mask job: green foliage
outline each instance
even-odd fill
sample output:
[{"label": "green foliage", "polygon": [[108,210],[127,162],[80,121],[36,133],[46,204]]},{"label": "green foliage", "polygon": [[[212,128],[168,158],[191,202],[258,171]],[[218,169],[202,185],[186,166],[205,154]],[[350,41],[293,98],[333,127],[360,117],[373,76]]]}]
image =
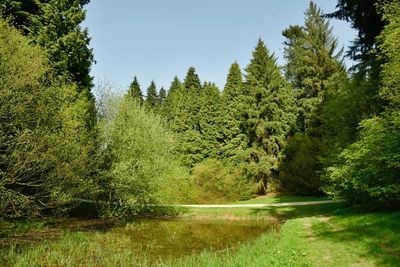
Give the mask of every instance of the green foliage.
[{"label": "green foliage", "polygon": [[[347,76],[340,60],[341,52],[336,53],[337,47],[337,40],[333,37],[331,28],[328,21],[322,17],[322,12],[313,2],[311,2],[305,14],[304,26],[291,26],[282,32],[286,38],[285,57],[287,61],[285,68],[286,77],[291,82],[297,97],[297,107],[298,113],[296,129],[298,133],[291,139],[282,159],[280,168],[280,183],[284,190],[290,193],[305,195],[320,195],[322,183],[320,178],[324,164],[330,161],[325,157],[348,144],[352,131],[356,129],[358,122],[353,114],[356,107],[351,100],[355,100],[354,93],[347,90]],[[349,129],[349,125],[354,127]]]},{"label": "green foliage", "polygon": [[266,189],[268,181],[272,178],[278,169],[278,158],[286,143],[286,138],[294,123],[295,119],[295,100],[292,91],[282,76],[273,55],[269,55],[268,51],[263,41],[259,40],[254,52],[253,57],[246,69],[246,79],[247,93],[244,99],[245,111],[245,127],[248,140],[249,150],[247,161],[247,170],[249,174],[260,186],[260,192]]},{"label": "green foliage", "polygon": [[253,189],[252,184],[247,181],[244,170],[231,165],[225,164],[221,161],[214,159],[208,159],[194,166],[192,172],[192,178],[194,185],[194,198],[199,202],[212,202],[242,200],[251,198]]},{"label": "green foliage", "polygon": [[158,105],[161,106],[163,105],[166,97],[166,91],[163,86],[162,88],[161,86],[161,88],[158,95]]},{"label": "green foliage", "polygon": [[10,19],[13,25],[17,28],[21,30],[26,34],[31,23],[31,17],[39,12],[38,2],[34,0],[0,0],[0,9],[1,15],[5,18]]},{"label": "green foliage", "polygon": [[179,132],[181,126],[178,120],[180,120],[180,116],[179,116],[182,112],[183,107],[184,103],[183,98],[184,97],[182,84],[176,76],[175,77],[171,84],[165,99],[161,112],[168,122],[170,126],[175,132]]},{"label": "green foliage", "polygon": [[384,9],[385,13],[384,17],[388,23],[379,38],[381,52],[386,61],[382,68],[381,76],[383,83],[380,89],[380,95],[386,102],[386,110],[378,116],[364,120],[360,124],[360,134],[357,141],[347,147],[338,157],[336,164],[328,168],[328,177],[330,184],[326,189],[329,194],[344,196],[353,200],[371,204],[375,206],[398,207],[400,203],[400,183],[398,174],[400,173],[400,137],[399,88],[399,66],[400,56],[399,52],[400,42],[400,22],[399,18],[400,10],[398,3],[385,5]]},{"label": "green foliage", "polygon": [[241,70],[237,62],[235,62],[230,67],[222,97],[222,116],[223,138],[223,142],[219,152],[220,157],[228,159],[237,164],[241,162],[241,157],[247,148],[247,138],[244,127],[245,122],[244,117],[244,108],[243,101],[246,94],[245,90],[246,88],[244,84]]},{"label": "green foliage", "polygon": [[143,95],[141,90],[140,85],[138,81],[136,76],[135,75],[134,79],[130,85],[128,90],[128,94],[132,99],[136,99],[136,101],[138,101],[141,105],[143,102]]},{"label": "green foliage", "polygon": [[[338,0],[337,11],[327,15],[327,17],[332,17],[351,22],[352,27],[356,29],[359,32],[353,44],[348,48],[350,48],[347,54],[353,59],[362,63],[359,67],[365,68],[376,60],[373,52],[372,52],[376,44],[376,38],[384,28],[385,22],[382,18],[382,14],[378,12],[377,7],[384,1],[376,0],[371,0],[365,1],[361,0]],[[393,0],[389,0],[385,2],[393,2]]]},{"label": "green foliage", "polygon": [[320,153],[321,140],[317,137],[311,137],[304,134],[298,133],[288,140],[288,143],[284,151],[284,157],[279,168],[279,180],[280,190],[281,190],[290,194],[308,196],[321,194],[321,188],[323,184],[320,177],[320,173],[314,171],[321,168],[318,156]]},{"label": "green foliage", "polygon": [[[164,200],[170,200],[172,196],[163,196],[159,192],[175,192],[183,189],[176,186],[184,184],[184,171],[174,159],[174,140],[172,135],[164,126],[161,119],[149,110],[142,107],[134,100],[127,98],[112,95],[102,102],[106,104],[105,113],[101,114],[101,127],[102,141],[106,160],[103,175],[99,178],[100,191],[98,197],[102,215],[108,217],[117,217],[132,214],[143,211],[150,204],[160,203]],[[160,191],[162,187],[171,187],[167,189]],[[187,192],[181,191],[183,198]]]},{"label": "green foliage", "polygon": [[328,174],[330,181],[330,186],[326,187],[326,192],[335,195],[343,196],[351,200],[369,203],[378,206],[394,207],[400,205],[400,183],[398,175],[400,171],[400,119],[399,112],[382,117],[377,117],[365,120],[361,124],[361,131],[359,140],[352,144],[341,153],[336,164],[328,169]]},{"label": "green foliage", "polygon": [[90,75],[90,70],[91,66],[94,61],[93,52],[89,47],[89,38],[87,29],[81,29],[80,24],[85,20],[86,12],[82,7],[90,1],[84,0],[50,0],[48,1],[41,1],[37,2],[40,9],[37,15],[32,16],[32,24],[29,28],[29,36],[35,43],[43,47],[51,60],[51,65],[55,70],[56,74],[74,82],[83,90],[91,91],[92,83],[92,78]]},{"label": "green foliage", "polygon": [[13,217],[37,215],[43,211],[55,213],[61,212],[72,200],[91,188],[89,176],[95,171],[96,165],[95,145],[91,134],[86,127],[90,105],[85,96],[75,84],[63,84],[52,78],[52,73],[45,55],[39,47],[31,45],[28,39],[22,36],[14,29],[7,25],[4,21],[0,21],[0,57],[2,61],[0,68],[1,75],[0,81],[0,209],[2,216]]},{"label": "green foliage", "polygon": [[305,13],[305,21],[303,27],[297,26],[291,26],[282,32],[286,39],[285,56],[287,63],[285,70],[287,79],[291,82],[296,91],[298,102],[298,109],[299,113],[298,122],[298,127],[300,131],[318,131],[321,124],[319,116],[322,109],[322,104],[326,95],[335,91],[342,80],[346,80],[346,75],[340,61],[341,52],[336,53],[337,47],[337,39],[333,37],[331,28],[328,21],[322,17],[322,11],[316,6],[314,2],[310,2],[310,6]]}]

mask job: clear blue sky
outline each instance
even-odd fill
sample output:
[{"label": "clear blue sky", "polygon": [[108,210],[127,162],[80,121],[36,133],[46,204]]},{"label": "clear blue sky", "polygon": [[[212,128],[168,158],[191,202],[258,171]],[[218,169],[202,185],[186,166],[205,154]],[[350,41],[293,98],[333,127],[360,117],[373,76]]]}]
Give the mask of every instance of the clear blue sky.
[{"label": "clear blue sky", "polygon": [[[91,68],[95,83],[106,80],[111,82],[118,90],[125,90],[136,74],[144,92],[152,79],[156,82],[158,90],[163,85],[167,90],[175,74],[182,80],[190,66],[194,66],[202,82],[211,81],[216,83],[222,90],[229,67],[236,59],[243,69],[248,63],[257,41],[260,37],[265,41],[270,51],[275,53],[279,64],[283,65],[283,38],[281,31],[290,25],[304,23],[304,12],[308,6],[310,0],[157,0],[113,0],[92,0],[87,7],[87,18],[83,26],[89,28],[91,43],[97,63]],[[354,38],[356,33],[344,22],[332,20],[331,24],[334,28],[334,35],[338,37],[340,44],[346,48]],[[315,2],[327,13],[335,10],[336,0],[316,0]]]}]

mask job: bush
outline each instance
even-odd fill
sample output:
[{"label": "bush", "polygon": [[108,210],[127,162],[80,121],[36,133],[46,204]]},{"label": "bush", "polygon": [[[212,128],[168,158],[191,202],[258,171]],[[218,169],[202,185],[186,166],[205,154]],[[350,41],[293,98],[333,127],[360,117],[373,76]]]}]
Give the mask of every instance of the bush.
[{"label": "bush", "polygon": [[96,162],[93,158],[95,147],[91,134],[86,127],[89,105],[87,98],[79,93],[76,84],[62,84],[54,79],[44,52],[39,48],[30,44],[28,40],[2,20],[0,20],[0,168],[0,213],[6,217],[33,216],[45,211],[56,213],[63,212],[72,201],[90,187],[90,176],[95,168]]},{"label": "bush", "polygon": [[100,128],[103,151],[105,158],[103,173],[99,180],[99,190],[98,199],[102,216],[111,217],[117,217],[134,214],[147,210],[149,206],[160,203],[182,201],[187,195],[187,173],[175,159],[173,152],[175,144],[174,137],[167,129],[159,116],[144,108],[131,98],[105,93],[105,99],[100,99]]},{"label": "bush", "polygon": [[208,159],[193,167],[192,174],[192,180],[194,184],[194,196],[197,201],[202,202],[218,202],[247,199],[251,197],[254,188],[252,183],[248,182],[242,169],[225,164],[221,161],[214,159]]},{"label": "bush", "polygon": [[400,201],[400,113],[388,114],[384,117],[377,117],[363,121],[361,125],[362,128],[359,140],[348,147],[339,155],[337,164],[327,169],[330,185],[325,188],[326,192],[332,195],[341,196],[357,202],[361,202],[371,204],[375,206],[400,207]]}]

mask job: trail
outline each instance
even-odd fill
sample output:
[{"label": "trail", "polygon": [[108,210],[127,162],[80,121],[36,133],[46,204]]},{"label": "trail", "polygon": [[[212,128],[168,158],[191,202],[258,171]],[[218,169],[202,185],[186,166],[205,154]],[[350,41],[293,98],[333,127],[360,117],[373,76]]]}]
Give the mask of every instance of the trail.
[{"label": "trail", "polygon": [[190,204],[172,205],[175,206],[180,207],[201,208],[233,208],[244,207],[253,208],[270,207],[274,207],[295,206],[317,205],[323,204],[336,203],[344,202],[343,201],[333,200],[332,200],[325,200],[321,201],[314,201],[292,202],[273,203],[263,204]]}]

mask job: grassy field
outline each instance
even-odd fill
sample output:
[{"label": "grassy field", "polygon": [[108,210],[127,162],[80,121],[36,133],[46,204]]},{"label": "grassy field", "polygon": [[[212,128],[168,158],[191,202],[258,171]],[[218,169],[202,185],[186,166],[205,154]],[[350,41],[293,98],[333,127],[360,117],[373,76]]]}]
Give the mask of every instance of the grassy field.
[{"label": "grassy field", "polygon": [[[400,212],[368,212],[358,207],[350,207],[343,203],[332,203],[320,205],[283,207],[245,208],[239,208],[186,209],[180,219],[187,220],[239,220],[243,219],[280,221],[282,226],[275,230],[262,234],[258,238],[234,248],[215,251],[205,251],[169,261],[161,260],[156,264],[137,251],[133,251],[129,246],[129,237],[117,235],[113,231],[97,230],[78,231],[71,229],[62,231],[54,237],[23,246],[6,246],[0,252],[0,266],[147,266],[151,265],[170,266],[400,266]],[[18,227],[12,228],[19,234],[54,229],[50,222],[37,221],[28,223],[19,222]],[[287,202],[281,199],[256,199],[246,203],[268,203]],[[3,240],[11,239],[3,230]]]}]

